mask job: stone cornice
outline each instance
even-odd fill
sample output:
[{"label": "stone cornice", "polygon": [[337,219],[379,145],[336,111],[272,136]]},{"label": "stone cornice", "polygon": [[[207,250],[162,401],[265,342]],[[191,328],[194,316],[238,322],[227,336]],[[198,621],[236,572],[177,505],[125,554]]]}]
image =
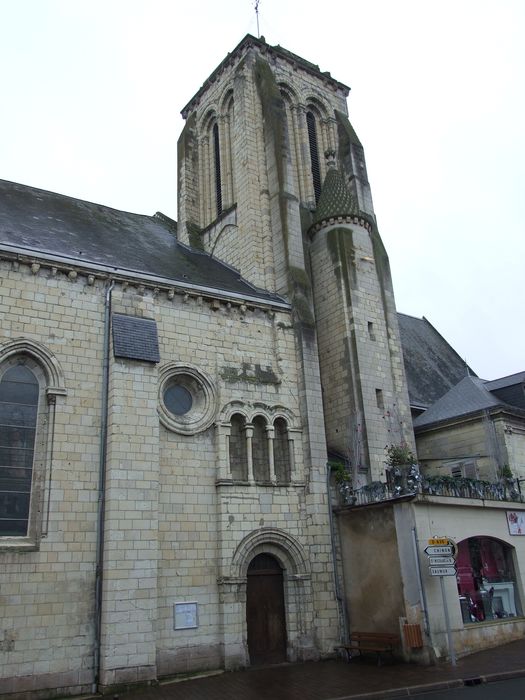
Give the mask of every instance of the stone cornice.
[{"label": "stone cornice", "polygon": [[10,263],[14,271],[25,265],[34,277],[46,273],[50,278],[61,274],[72,283],[85,278],[87,286],[93,286],[98,281],[114,280],[125,288],[136,287],[139,294],[143,294],[148,290],[154,296],[165,294],[170,301],[176,296],[182,296],[185,302],[191,298],[201,302],[205,301],[210,304],[212,309],[218,311],[222,306],[239,308],[242,314],[248,310],[259,309],[269,313],[280,311],[290,312],[291,306],[286,302],[272,301],[250,296],[182,282],[143,273],[86,262],[81,262],[61,256],[12,246],[0,245],[0,260]]},{"label": "stone cornice", "polygon": [[352,224],[361,226],[367,229],[370,234],[373,230],[373,225],[366,216],[361,213],[357,215],[351,215],[332,217],[320,221],[313,225],[309,230],[309,234],[312,236],[320,230],[328,226],[346,225],[350,225]]},{"label": "stone cornice", "polygon": [[253,48],[257,48],[261,54],[278,58],[285,61],[295,69],[302,70],[316,77],[337,90],[343,91],[346,97],[350,91],[349,87],[331,77],[330,73],[320,71],[317,66],[286,50],[279,46],[272,46],[266,43],[263,37],[257,39],[254,35],[247,34],[235,48],[223,60],[205,81],[199,90],[181,111],[184,120],[197,108],[204,93],[208,90],[210,86],[217,82],[224,71],[239,61],[243,53]]}]

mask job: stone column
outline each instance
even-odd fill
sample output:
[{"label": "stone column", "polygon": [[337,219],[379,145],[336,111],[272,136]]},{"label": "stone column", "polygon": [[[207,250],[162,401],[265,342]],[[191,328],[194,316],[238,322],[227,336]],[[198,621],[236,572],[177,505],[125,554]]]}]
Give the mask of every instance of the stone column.
[{"label": "stone column", "polygon": [[253,469],[253,458],[252,443],[253,433],[254,429],[252,424],[246,424],[245,429],[247,452],[248,481],[252,484],[255,484]]},{"label": "stone column", "polygon": [[300,144],[301,159],[300,162],[300,170],[302,181],[303,203],[315,204],[315,197],[311,172],[311,164],[309,142],[308,132],[306,120],[306,106],[303,104],[298,104],[296,108],[297,131]]},{"label": "stone column", "polygon": [[208,209],[210,197],[209,194],[209,180],[208,145],[209,139],[207,135],[201,138],[199,144],[199,167],[200,191],[200,212],[201,210],[200,226],[205,227],[208,222]]},{"label": "stone column", "polygon": [[268,444],[269,467],[270,479],[271,483],[276,483],[277,479],[276,478],[274,456],[274,430],[273,426],[267,426],[266,429]]},{"label": "stone column", "polygon": [[289,449],[290,471],[290,481],[297,480],[301,481],[304,480],[304,469],[300,470],[296,469],[295,448],[295,439],[301,439],[301,431],[297,429],[288,428],[288,443]]},{"label": "stone column", "polygon": [[227,208],[233,204],[232,171],[231,144],[230,123],[230,119],[229,115],[222,115],[218,118],[220,146],[222,173],[222,183],[223,209]]}]

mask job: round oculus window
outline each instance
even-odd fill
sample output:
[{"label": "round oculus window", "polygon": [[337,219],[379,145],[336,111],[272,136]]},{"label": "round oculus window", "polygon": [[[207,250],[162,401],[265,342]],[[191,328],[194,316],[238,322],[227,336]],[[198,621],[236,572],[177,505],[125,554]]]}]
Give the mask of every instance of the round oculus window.
[{"label": "round oculus window", "polygon": [[206,429],[212,424],[216,414],[216,392],[210,379],[202,372],[190,366],[176,363],[170,363],[160,370],[159,401],[158,413],[162,424],[172,431],[188,435],[197,433]]},{"label": "round oculus window", "polygon": [[181,416],[186,414],[191,410],[193,403],[193,397],[189,390],[180,384],[171,384],[173,385],[168,385],[164,392],[164,402],[167,409],[176,416]]}]

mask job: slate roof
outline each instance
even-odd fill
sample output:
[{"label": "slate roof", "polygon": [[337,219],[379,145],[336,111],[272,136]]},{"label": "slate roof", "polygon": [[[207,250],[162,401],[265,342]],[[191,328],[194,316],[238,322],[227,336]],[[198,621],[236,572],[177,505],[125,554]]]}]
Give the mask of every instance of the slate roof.
[{"label": "slate roof", "polygon": [[420,427],[502,405],[501,401],[487,390],[485,381],[476,377],[466,376],[426,411],[414,420],[414,429]]},{"label": "slate roof", "polygon": [[107,266],[121,272],[129,271],[165,278],[167,282],[194,285],[270,302],[283,303],[283,299],[255,287],[241,277],[237,271],[204,253],[185,246],[176,240],[176,223],[162,215],[149,216],[131,213],[16,183],[0,180],[0,244],[19,246],[37,253],[65,256],[75,262]]},{"label": "slate roof", "polygon": [[497,396],[500,400],[517,407],[525,409],[525,373],[524,371],[495,380],[486,383],[487,389]]},{"label": "slate roof", "polygon": [[426,408],[430,407],[468,374],[475,377],[476,375],[450,345],[426,319],[413,317],[402,313],[398,313],[401,342],[407,379],[410,403],[412,407]]},{"label": "slate roof", "polygon": [[357,214],[357,208],[353,198],[348,188],[343,175],[338,169],[331,167],[327,172],[323,184],[318,204],[313,217],[312,226],[331,218],[351,216]]},{"label": "slate roof", "polygon": [[521,372],[494,380],[488,381],[486,384],[487,389],[490,391],[494,391],[525,383],[525,371]]}]

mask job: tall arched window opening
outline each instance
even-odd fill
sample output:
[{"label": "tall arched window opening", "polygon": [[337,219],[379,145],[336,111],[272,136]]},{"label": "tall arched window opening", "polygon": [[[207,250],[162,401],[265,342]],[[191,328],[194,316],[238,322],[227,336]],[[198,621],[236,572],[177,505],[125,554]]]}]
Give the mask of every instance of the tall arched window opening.
[{"label": "tall arched window opening", "polygon": [[215,179],[215,189],[216,199],[217,217],[222,213],[222,194],[221,171],[220,143],[219,136],[219,129],[216,121],[213,127],[213,141],[214,157]]},{"label": "tall arched window opening", "polygon": [[230,426],[229,448],[230,462],[230,466],[231,476],[233,480],[248,481],[248,470],[247,447],[245,427],[245,418],[240,414],[236,414],[231,417]]},{"label": "tall arched window opening", "polygon": [[297,137],[296,111],[295,106],[297,99],[286,85],[280,85],[280,93],[284,103],[286,119],[283,124],[284,128],[284,136],[290,168],[291,182],[290,188],[292,193],[296,195],[302,202],[305,198],[304,193],[304,183],[301,176],[305,176],[300,171],[302,160],[302,150],[298,142]]},{"label": "tall arched window opening", "polygon": [[274,464],[277,483],[289,483],[290,479],[290,452],[289,447],[287,426],[286,421],[282,418],[277,418],[274,423]]},{"label": "tall arched window opening", "polygon": [[312,111],[308,111],[306,116],[309,144],[311,167],[311,172],[314,190],[316,204],[318,203],[321,192],[321,177],[318,146],[317,131],[315,117]]},{"label": "tall arched window opening", "polygon": [[21,362],[8,368],[3,374],[0,381],[0,537],[27,536],[29,525],[37,419],[40,390],[39,383],[34,373]]},{"label": "tall arched window opening", "polygon": [[259,482],[270,481],[269,451],[268,446],[267,424],[265,419],[261,416],[256,416],[253,421],[253,434],[252,445],[253,467],[254,479]]},{"label": "tall arched window opening", "polygon": [[233,128],[235,115],[234,112],[234,104],[233,93],[230,92],[225,104],[224,125],[224,131],[223,156],[221,181],[222,189],[222,202],[223,208],[229,207],[235,203],[234,172],[234,167],[232,153]]}]

